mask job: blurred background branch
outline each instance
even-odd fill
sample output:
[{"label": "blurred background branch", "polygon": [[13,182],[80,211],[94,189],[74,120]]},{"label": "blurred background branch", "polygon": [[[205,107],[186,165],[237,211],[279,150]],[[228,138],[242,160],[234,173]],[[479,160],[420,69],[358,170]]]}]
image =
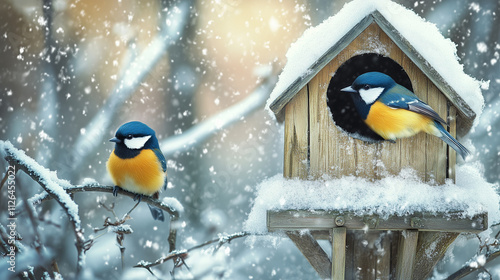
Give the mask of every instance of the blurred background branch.
[{"label": "blurred background branch", "polygon": [[100,110],[92,119],[77,139],[70,155],[71,170],[79,170],[89,154],[92,154],[97,147],[102,144],[103,140],[108,135],[108,130],[113,119],[117,114],[117,112],[136,90],[144,80],[146,76],[150,74],[155,66],[170,48],[173,45],[183,36],[183,31],[189,17],[189,7],[187,1],[181,2],[179,6],[173,6],[167,11],[163,13],[166,17],[161,17],[160,20],[162,26],[161,31],[148,45],[130,64],[126,66],[123,75],[116,84],[111,93]]}]

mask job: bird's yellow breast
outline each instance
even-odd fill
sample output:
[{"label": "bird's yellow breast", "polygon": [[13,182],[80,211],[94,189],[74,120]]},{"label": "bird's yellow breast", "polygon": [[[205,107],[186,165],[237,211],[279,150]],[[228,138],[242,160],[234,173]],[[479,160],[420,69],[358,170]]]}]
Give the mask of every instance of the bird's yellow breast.
[{"label": "bird's yellow breast", "polygon": [[161,189],[165,182],[166,174],[162,169],[161,164],[154,152],[148,149],[144,149],[136,157],[125,159],[119,158],[115,153],[115,151],[112,152],[107,163],[107,168],[115,184],[116,185],[128,191],[135,193],[147,195],[152,195]]},{"label": "bird's yellow breast", "polygon": [[435,130],[432,119],[426,116],[404,109],[395,109],[391,108],[379,101],[376,101],[371,107],[365,122],[371,129],[385,139],[394,140],[398,138],[410,137],[422,131],[433,134],[435,134]]}]

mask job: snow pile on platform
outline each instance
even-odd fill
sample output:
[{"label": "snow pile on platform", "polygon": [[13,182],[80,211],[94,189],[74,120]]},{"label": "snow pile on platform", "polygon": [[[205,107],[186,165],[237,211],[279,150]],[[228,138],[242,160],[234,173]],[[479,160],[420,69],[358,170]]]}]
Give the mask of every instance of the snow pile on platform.
[{"label": "snow pile on platform", "polygon": [[280,174],[266,180],[259,185],[257,196],[254,205],[244,226],[244,230],[255,233],[266,233],[266,210],[323,210],[352,211],[361,215],[376,214],[382,217],[390,215],[404,215],[419,212],[444,213],[461,212],[464,217],[471,217],[480,213],[488,212],[489,218],[489,227],[493,223],[500,221],[498,186],[486,182],[475,165],[468,164],[463,166],[457,166],[457,184],[452,183],[450,179],[446,184],[438,186],[431,186],[419,180],[414,171],[408,169],[404,170],[397,176],[389,177],[373,182],[366,179],[350,176],[339,179],[333,179],[325,178],[314,181],[294,179],[286,179]]},{"label": "snow pile on platform", "polygon": [[480,90],[481,83],[463,72],[463,65],[459,63],[456,46],[450,39],[444,38],[435,25],[426,21],[413,12],[400,5],[388,0],[355,0],[348,3],[335,15],[327,19],[318,26],[307,29],[301,37],[291,46],[286,55],[287,63],[279,77],[278,82],[267,102],[267,107],[285,91],[294,81],[310,71],[310,67],[351,29],[365,17],[376,10],[380,12],[398,31],[446,81],[467,103],[478,117],[484,105],[484,100]]}]

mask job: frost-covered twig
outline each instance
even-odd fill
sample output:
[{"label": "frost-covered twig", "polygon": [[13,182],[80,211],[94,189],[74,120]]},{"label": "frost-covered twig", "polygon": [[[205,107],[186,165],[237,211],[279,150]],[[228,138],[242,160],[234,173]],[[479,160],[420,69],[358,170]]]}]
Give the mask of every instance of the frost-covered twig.
[{"label": "frost-covered twig", "polygon": [[116,112],[135,91],[140,84],[167,51],[169,47],[177,42],[183,35],[183,28],[189,17],[189,6],[183,2],[177,7],[172,8],[168,11],[166,19],[162,19],[166,25],[158,35],[153,40],[145,50],[131,63],[114,88],[111,94],[99,112],[93,118],[87,126],[83,129],[84,133],[79,136],[74,145],[73,152],[70,157],[74,170],[84,162],[87,155],[98,146],[102,143],[102,140],[107,131]]},{"label": "frost-covered twig", "polygon": [[259,87],[246,98],[232,106],[214,115],[185,131],[181,134],[167,138],[160,143],[161,149],[165,156],[180,152],[187,150],[196,144],[201,142],[212,135],[216,132],[221,130],[242,119],[254,111],[260,108],[264,105],[276,83],[276,76],[268,76],[263,81]]},{"label": "frost-covered twig", "polygon": [[480,262],[476,260],[477,256],[473,259],[471,260],[465,265],[460,269],[446,278],[446,280],[456,280],[461,279],[474,272],[480,269],[484,269],[486,264],[487,264],[492,261],[498,257],[500,257],[500,251],[496,251],[496,252],[489,254],[488,255],[484,260]]},{"label": "frost-covered twig", "polygon": [[[54,172],[52,172],[42,166],[22,151],[17,149],[9,142],[0,141],[0,152],[2,149],[5,153],[5,159],[12,165],[18,169],[22,170],[41,186],[47,193],[52,198],[58,202],[67,215],[72,226],[76,241],[76,247],[78,255],[77,260],[77,276],[85,263],[85,257],[86,243],[81,226],[80,218],[78,212],[78,206],[64,189],[60,183],[64,181],[57,178]],[[69,184],[67,181],[64,185]]]},{"label": "frost-covered twig", "polygon": [[[178,220],[181,212],[183,212],[183,208],[181,204],[174,198],[165,198],[162,200],[167,200],[172,204],[167,204],[163,202],[148,196],[143,196],[141,201],[156,207],[165,211],[171,215],[170,224],[170,229],[168,237],[168,241],[169,245],[171,251],[175,250],[176,246],[176,240],[177,232],[176,223]],[[64,189],[68,194],[72,194],[82,192],[90,192],[88,191],[113,193],[113,186],[108,186],[100,185],[96,182],[92,182],[87,184],[78,186],[72,186]],[[46,193],[42,193],[31,198],[29,201],[35,205],[50,199],[52,198]],[[117,193],[123,195],[127,196],[131,198],[135,198],[136,194],[127,191],[119,188]]]},{"label": "frost-covered twig", "polygon": [[[114,210],[114,203],[109,207],[104,204],[100,203],[101,206],[107,210],[112,213],[115,218],[116,222],[111,222],[109,217],[106,217],[102,228],[94,228],[94,232],[98,233],[97,232],[106,230],[109,232],[114,232],[116,235],[116,239],[118,246],[120,250],[121,258],[122,269],[124,269],[124,261],[125,257],[124,253],[125,251],[125,247],[123,243],[126,234],[132,234],[133,232],[132,228],[127,224],[124,223],[131,218],[130,217],[129,214],[139,205],[140,201],[138,201],[132,208],[132,209],[127,212],[122,219],[118,218]],[[97,238],[93,238],[94,241]]]},{"label": "frost-covered twig", "polygon": [[216,251],[223,245],[230,242],[235,239],[252,235],[256,235],[248,232],[239,232],[234,234],[226,235],[220,235],[219,238],[213,239],[205,242],[201,244],[195,246],[188,249],[179,250],[170,252],[167,256],[158,259],[154,262],[141,261],[133,267],[143,268],[147,269],[152,274],[151,267],[159,265],[164,263],[170,260],[174,260],[176,267],[178,264],[180,259],[185,259],[189,256],[189,252],[215,243],[219,243],[215,249]]}]

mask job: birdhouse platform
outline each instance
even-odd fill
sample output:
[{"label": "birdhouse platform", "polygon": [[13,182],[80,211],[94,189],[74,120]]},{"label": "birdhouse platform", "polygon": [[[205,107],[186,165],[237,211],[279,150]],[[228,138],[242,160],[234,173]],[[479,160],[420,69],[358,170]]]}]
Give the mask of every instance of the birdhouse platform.
[{"label": "birdhouse platform", "polygon": [[[269,210],[267,214],[267,227],[270,232],[284,231],[311,264],[322,279],[424,279],[439,259],[443,256],[451,242],[449,237],[454,237],[463,232],[478,233],[488,228],[487,213],[481,213],[469,218],[464,218],[462,213],[414,213],[410,215],[381,217],[377,215],[361,215],[355,212],[314,210],[281,210],[277,211]],[[316,240],[325,239],[331,241],[332,251],[331,259]],[[438,241],[443,240],[442,232],[446,232],[447,242],[443,243]],[[356,243],[365,244],[360,246]]]}]

